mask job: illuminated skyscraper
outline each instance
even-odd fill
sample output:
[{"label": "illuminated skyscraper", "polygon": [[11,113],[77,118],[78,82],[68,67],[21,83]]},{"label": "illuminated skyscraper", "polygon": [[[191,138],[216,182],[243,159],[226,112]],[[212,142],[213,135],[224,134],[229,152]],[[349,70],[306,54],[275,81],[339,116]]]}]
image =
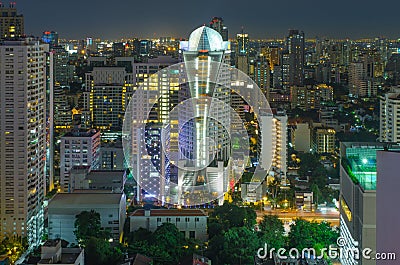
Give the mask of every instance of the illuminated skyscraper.
[{"label": "illuminated skyscraper", "polygon": [[222,38],[224,41],[228,41],[228,29],[224,24],[224,22],[222,18],[220,17],[213,17],[213,18],[210,23],[210,27],[215,30],[221,34]]},{"label": "illuminated skyscraper", "polygon": [[5,41],[0,44],[0,151],[0,238],[16,235],[27,237],[29,246],[34,247],[41,241],[44,220],[43,211],[43,205],[46,183],[45,173],[46,153],[46,53],[48,49],[48,45],[32,39],[20,39],[22,40]]},{"label": "illuminated skyscraper", "polygon": [[17,13],[17,10],[14,2],[11,2],[8,8],[6,7],[1,3],[0,4],[0,38],[11,38],[20,37],[24,35],[24,19],[23,15]]},{"label": "illuminated skyscraper", "polygon": [[[230,79],[229,68],[225,67],[230,60],[229,42],[223,41],[222,36],[216,31],[208,27],[203,26],[191,32],[188,43],[181,42],[181,47],[183,54],[187,75],[190,94],[190,98],[195,100],[196,103],[191,104],[187,112],[188,117],[184,117],[180,120],[189,121],[178,137],[183,140],[182,149],[186,152],[185,156],[193,160],[193,164],[184,166],[192,169],[179,173],[181,184],[178,185],[188,186],[183,188],[183,192],[193,192],[194,186],[207,184],[210,185],[208,193],[221,192],[227,184],[226,174],[219,163],[228,161],[230,153],[230,141],[229,143],[230,128],[225,128],[222,124],[229,124],[230,116],[230,110],[227,108],[219,108],[213,109],[212,102],[209,98],[217,99],[228,106],[230,106]],[[213,169],[208,164],[213,161],[218,166]],[[209,80],[219,80],[219,84],[214,83]],[[220,67],[219,63],[226,63]],[[213,113],[207,113],[213,110]],[[185,112],[181,114],[185,116]]]},{"label": "illuminated skyscraper", "polygon": [[132,86],[133,78],[132,74],[127,73],[124,67],[95,67],[92,72],[86,73],[86,90],[85,95],[86,99],[85,104],[85,109],[90,110],[91,114],[93,127],[102,130],[121,130],[122,126],[122,120],[127,102],[127,92]]},{"label": "illuminated skyscraper", "polygon": [[267,59],[264,55],[260,55],[259,57],[254,60],[251,61],[250,66],[249,72],[250,76],[259,87],[262,91],[267,99],[268,101],[269,99],[269,93],[271,85],[270,78],[270,68],[269,63]]},{"label": "illuminated skyscraper", "polygon": [[243,72],[247,74],[249,73],[249,57],[248,59],[249,39],[248,34],[243,32],[243,29],[242,32],[237,34],[236,39],[237,43],[236,44],[236,68]]},{"label": "illuminated skyscraper", "polygon": [[287,60],[288,68],[288,85],[302,85],[304,80],[305,48],[305,42],[304,33],[297,30],[290,30],[287,39],[287,43],[288,62]]},{"label": "illuminated skyscraper", "polygon": [[353,97],[361,98],[366,97],[373,97],[377,95],[377,84],[374,77],[374,63],[372,58],[367,55],[359,56],[359,60],[354,62],[350,63],[349,70],[349,95]]},{"label": "illuminated skyscraper", "polygon": [[43,42],[49,44],[50,48],[50,50],[53,46],[57,46],[58,44],[58,33],[53,31],[46,31],[42,33],[42,38],[41,38]]}]

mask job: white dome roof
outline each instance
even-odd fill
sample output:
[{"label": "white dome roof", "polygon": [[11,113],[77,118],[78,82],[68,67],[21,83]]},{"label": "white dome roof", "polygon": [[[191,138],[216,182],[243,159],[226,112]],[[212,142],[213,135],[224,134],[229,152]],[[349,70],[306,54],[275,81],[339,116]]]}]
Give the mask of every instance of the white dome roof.
[{"label": "white dome roof", "polygon": [[196,51],[203,50],[214,51],[218,51],[223,50],[223,40],[221,35],[216,31],[211,28],[206,26],[202,26],[193,31],[190,35],[189,40],[189,51]]}]

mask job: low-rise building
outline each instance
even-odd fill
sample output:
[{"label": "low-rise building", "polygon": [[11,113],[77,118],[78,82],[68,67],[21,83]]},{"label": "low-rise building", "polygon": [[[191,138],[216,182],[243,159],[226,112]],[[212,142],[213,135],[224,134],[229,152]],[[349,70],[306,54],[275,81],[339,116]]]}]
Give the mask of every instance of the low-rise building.
[{"label": "low-rise building", "polygon": [[70,173],[71,185],[71,191],[82,189],[87,190],[87,189],[94,190],[105,190],[114,192],[119,193],[123,192],[126,179],[126,170],[91,170],[89,166],[78,166],[71,169]]},{"label": "low-rise building", "polygon": [[160,226],[164,223],[171,223],[175,225],[180,232],[184,233],[185,237],[189,238],[193,238],[204,241],[208,239],[207,230],[207,223],[208,215],[203,211],[199,209],[156,209],[148,210],[140,209],[133,212],[130,216],[130,232],[134,231],[140,228],[143,228],[153,232]]},{"label": "low-rise building", "polygon": [[[101,143],[100,154],[100,168],[103,170],[121,170],[127,168],[127,166],[125,166],[125,161],[122,144],[122,141],[118,140],[119,141],[103,142]],[[103,137],[102,135],[102,139],[103,141]]]},{"label": "low-rise building", "polygon": [[60,239],[54,240],[49,240],[44,243],[41,247],[41,260],[36,265],[46,264],[77,265],[84,265],[84,249],[78,248],[63,248],[62,243]]},{"label": "low-rise building", "polygon": [[264,193],[265,195],[265,185],[257,182],[255,183],[249,182],[247,183],[242,183],[241,186],[241,197],[244,202],[254,202],[261,201],[263,198]]},{"label": "low-rise building", "polygon": [[75,166],[88,166],[93,169],[98,169],[99,167],[100,132],[95,130],[84,131],[74,130],[67,133],[61,138],[60,151],[60,182],[61,190],[65,192],[70,191],[70,170]]},{"label": "low-rise building", "polygon": [[83,192],[71,193],[58,193],[49,201],[48,208],[48,223],[49,239],[56,239],[60,238],[69,242],[70,243],[76,243],[76,238],[74,234],[75,229],[74,225],[77,215],[84,211],[89,211],[93,210],[100,214],[101,226],[106,229],[110,229],[113,240],[119,241],[122,233],[126,217],[126,198],[124,193],[107,193],[103,191],[94,191],[92,192],[87,190]]}]

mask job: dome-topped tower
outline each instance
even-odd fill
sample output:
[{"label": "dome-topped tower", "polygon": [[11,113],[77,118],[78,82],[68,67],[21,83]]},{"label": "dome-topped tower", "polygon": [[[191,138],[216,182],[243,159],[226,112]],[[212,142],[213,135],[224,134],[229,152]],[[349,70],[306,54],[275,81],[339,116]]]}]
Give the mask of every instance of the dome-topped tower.
[{"label": "dome-topped tower", "polygon": [[224,42],[221,35],[215,30],[209,27],[205,26],[201,26],[195,30],[190,34],[189,41],[189,51],[219,51],[224,50],[223,44]]}]

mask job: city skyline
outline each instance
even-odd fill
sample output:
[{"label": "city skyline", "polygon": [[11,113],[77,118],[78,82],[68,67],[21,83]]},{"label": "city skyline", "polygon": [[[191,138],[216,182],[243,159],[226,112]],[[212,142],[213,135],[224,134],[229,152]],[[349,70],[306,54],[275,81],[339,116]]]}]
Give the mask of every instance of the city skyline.
[{"label": "city skyline", "polygon": [[[60,5],[56,5],[48,0],[33,3],[32,1],[21,0],[15,3],[20,13],[24,14],[26,22],[26,27],[25,31],[27,35],[40,36],[42,31],[49,30],[58,31],[61,38],[76,39],[87,37],[110,39],[127,38],[135,36],[142,38],[155,38],[166,36],[187,38],[189,33],[198,26],[209,23],[209,19],[215,16],[222,17],[229,30],[229,37],[233,38],[243,28],[254,39],[283,38],[287,33],[289,29],[302,29],[306,34],[306,38],[322,37],[335,38],[371,38],[376,37],[399,38],[400,34],[396,30],[396,10],[400,7],[400,3],[393,1],[385,1],[379,5],[371,1],[363,1],[362,5],[341,0],[328,8],[324,3],[313,0],[299,2],[291,1],[266,3],[243,3],[239,1],[220,1],[205,9],[201,2],[185,5],[176,1],[171,2],[153,1],[155,8],[149,10],[147,2],[121,3],[115,4],[107,0],[96,1],[96,4],[71,0],[62,7],[63,12],[59,12]],[[108,12],[113,5],[118,5],[115,12]],[[193,14],[193,10],[203,10],[201,14]],[[92,15],[88,16],[89,10]]]}]

